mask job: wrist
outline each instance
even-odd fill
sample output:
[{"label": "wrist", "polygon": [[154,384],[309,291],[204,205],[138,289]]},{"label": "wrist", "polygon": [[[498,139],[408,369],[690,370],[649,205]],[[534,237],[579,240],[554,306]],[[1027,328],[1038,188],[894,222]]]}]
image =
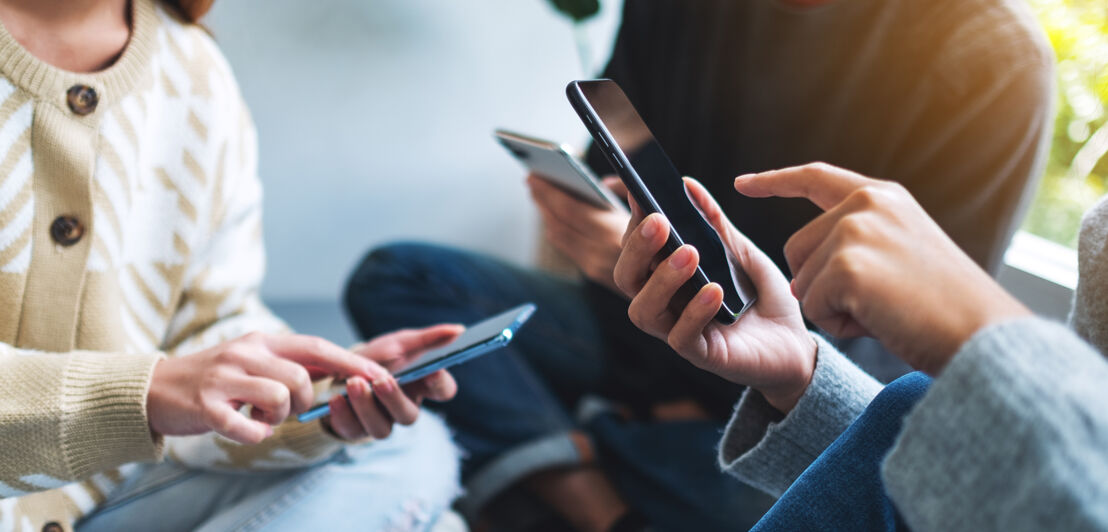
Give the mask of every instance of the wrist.
[{"label": "wrist", "polygon": [[818,354],[818,345],[808,332],[804,330],[803,339],[795,349],[794,355],[799,362],[794,377],[782,383],[772,386],[766,386],[758,389],[769,404],[784,414],[789,414],[806,392],[813,378]]},{"label": "wrist", "polygon": [[145,405],[148,425],[153,436],[157,436],[163,433],[164,429],[161,425],[165,401],[163,397],[163,394],[169,386],[164,381],[165,373],[172,370],[167,365],[168,359],[162,359],[155,362],[151,372],[150,384],[147,392]]},{"label": "wrist", "polygon": [[939,375],[945,367],[971,338],[983,329],[998,323],[1034,315],[1029,309],[989,278],[981,283],[980,297],[968,298],[961,312],[947,312],[946,328],[936,328],[936,332],[945,330],[949,333],[935,335],[941,344],[933,343],[930,352],[919,353],[920,359],[917,364],[911,364],[920,370],[934,377]]},{"label": "wrist", "polygon": [[1022,318],[1030,317],[1034,315],[1026,306],[1002,290],[991,304],[981,309],[973,319],[965,320],[962,327],[952,338],[947,348],[938,350],[939,355],[921,365],[919,369],[933,377],[937,377],[961,350],[963,346],[981,331],[991,326],[1004,322]]}]

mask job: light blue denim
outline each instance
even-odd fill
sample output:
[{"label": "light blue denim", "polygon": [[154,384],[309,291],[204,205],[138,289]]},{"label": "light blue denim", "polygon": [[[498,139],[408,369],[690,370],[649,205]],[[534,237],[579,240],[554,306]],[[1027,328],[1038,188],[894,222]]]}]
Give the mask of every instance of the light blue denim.
[{"label": "light blue denim", "polygon": [[226,473],[188,469],[169,461],[144,466],[141,472],[112,493],[104,505],[77,525],[80,532],[104,532],[124,530],[195,531],[203,532],[341,530],[402,531],[429,529],[458,494],[458,456],[446,426],[434,415],[424,411],[417,422],[409,427],[397,426],[390,438],[360,446],[349,446],[322,464],[303,469],[258,473]]}]

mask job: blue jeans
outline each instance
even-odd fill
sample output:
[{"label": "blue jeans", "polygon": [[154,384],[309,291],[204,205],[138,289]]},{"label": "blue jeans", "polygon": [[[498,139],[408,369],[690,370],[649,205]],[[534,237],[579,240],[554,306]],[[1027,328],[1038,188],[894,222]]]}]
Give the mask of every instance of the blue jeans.
[{"label": "blue jeans", "polygon": [[921,373],[911,373],[892,382],[879,394],[858,419],[809,466],[756,526],[755,531],[825,530],[891,531],[907,530],[884,489],[880,471],[882,461],[892,448],[901,430],[902,422],[913,406],[923,397],[932,380]]},{"label": "blue jeans", "polygon": [[110,532],[124,530],[147,530],[219,532],[231,531],[378,530],[428,530],[459,493],[457,454],[443,423],[427,411],[411,427],[397,427],[389,438],[360,446],[349,446],[328,461],[308,468],[270,472],[211,472],[185,468],[170,461],[140,465],[140,471],[111,493],[104,504],[76,525],[81,532]]},{"label": "blue jeans", "polygon": [[[771,498],[719,472],[715,451],[724,422],[701,419],[675,422],[629,421],[610,413],[582,419],[575,415],[582,397],[604,394],[612,381],[609,361],[614,338],[640,334],[626,318],[626,302],[616,314],[597,308],[580,284],[521,269],[484,256],[445,248],[416,244],[395,244],[370,253],[350,278],[346,293],[347,310],[362,335],[368,338],[390,330],[445,322],[472,323],[526,301],[536,302],[538,310],[507,348],[451,369],[459,383],[459,393],[452,402],[427,406],[443,414],[465,456],[462,467],[467,490],[462,509],[471,515],[496,494],[532,473],[548,468],[578,465],[582,460],[569,434],[587,433],[600,458],[600,464],[626,501],[661,530],[736,530],[749,528],[773,502]],[[678,357],[670,351],[642,355]]]}]

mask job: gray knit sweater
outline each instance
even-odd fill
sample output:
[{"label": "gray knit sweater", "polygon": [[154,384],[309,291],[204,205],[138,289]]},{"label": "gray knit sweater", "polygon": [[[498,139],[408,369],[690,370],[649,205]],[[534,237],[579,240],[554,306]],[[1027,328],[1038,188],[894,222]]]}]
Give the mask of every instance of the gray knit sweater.
[{"label": "gray knit sweater", "polygon": [[[1108,353],[1108,197],[1085,216],[1080,242],[1080,279],[1071,316],[1072,330],[1038,318],[1015,320],[983,329],[965,344],[906,419],[901,434],[881,468],[886,490],[909,526],[916,531],[1003,530],[1007,532],[1050,530],[1108,530],[1108,364],[1101,353]],[[741,399],[720,443],[720,464],[728,471],[771,494],[779,495],[856,419],[882,387],[821,340],[816,369],[810,388],[787,417],[779,414],[756,392],[748,391]]]}]

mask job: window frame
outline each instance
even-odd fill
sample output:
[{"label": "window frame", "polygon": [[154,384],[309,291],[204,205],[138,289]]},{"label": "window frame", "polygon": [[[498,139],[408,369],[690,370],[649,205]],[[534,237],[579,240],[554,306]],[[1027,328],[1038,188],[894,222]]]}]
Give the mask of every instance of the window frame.
[{"label": "window frame", "polygon": [[1021,230],[1016,233],[1005,255],[1004,264],[997,278],[1001,285],[1038,315],[1064,321],[1068,316],[1078,277],[1077,251],[1046,239]]}]

